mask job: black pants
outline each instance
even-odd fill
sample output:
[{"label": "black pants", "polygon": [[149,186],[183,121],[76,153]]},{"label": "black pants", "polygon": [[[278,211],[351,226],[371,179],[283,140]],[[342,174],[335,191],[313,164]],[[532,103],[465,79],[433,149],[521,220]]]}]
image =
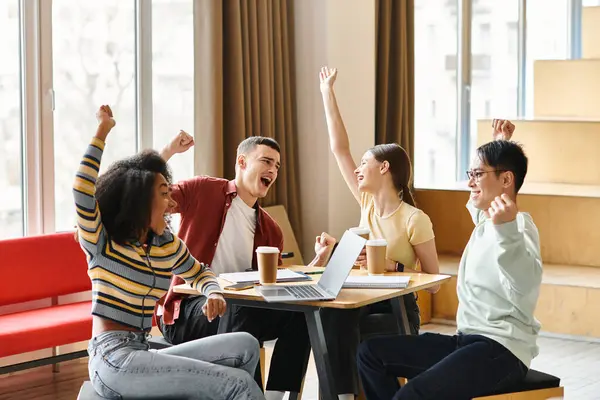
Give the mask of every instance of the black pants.
[{"label": "black pants", "polygon": [[[505,347],[493,340],[479,335],[460,335],[451,336],[426,333],[419,336],[393,336],[372,338],[364,342],[359,348],[357,359],[359,374],[368,400],[432,399],[465,400],[484,395],[492,391],[499,390],[523,379],[527,372],[527,367]],[[409,379],[407,384],[400,388],[396,377],[404,377]]]},{"label": "black pants", "polygon": [[202,311],[202,307],[206,301],[206,297],[202,296],[191,297],[183,298],[180,305],[180,311],[179,318],[175,320],[174,325],[165,325],[161,318],[159,322],[161,331],[165,339],[170,343],[175,345],[217,334],[219,325],[219,316],[210,323]]},{"label": "black pants", "polygon": [[[216,334],[219,329],[219,324],[224,324],[220,331],[229,332],[246,332],[251,334],[260,342],[277,339],[271,361],[266,390],[299,392],[307,368],[310,351],[310,343],[304,313],[235,306],[229,306],[227,312],[220,321],[214,320],[210,324],[200,309],[206,300],[204,296],[185,298],[181,303],[180,314],[174,325],[161,325],[162,332],[166,340],[174,344],[185,342]],[[259,364],[255,374],[255,380],[262,389],[262,378]]]},{"label": "black pants", "polygon": [[[335,388],[337,394],[353,394],[358,395],[359,391],[357,366],[356,361],[358,346],[365,337],[369,337],[399,333],[396,320],[392,313],[391,301],[384,301],[357,309],[346,310],[323,308],[321,314],[331,366]],[[419,309],[415,297],[411,295],[405,295],[400,301],[404,301],[412,334],[418,334],[420,323]]]}]

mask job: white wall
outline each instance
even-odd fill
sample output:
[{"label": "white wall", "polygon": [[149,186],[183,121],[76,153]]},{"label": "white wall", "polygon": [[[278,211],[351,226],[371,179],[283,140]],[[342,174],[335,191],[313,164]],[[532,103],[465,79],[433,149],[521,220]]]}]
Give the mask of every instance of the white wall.
[{"label": "white wall", "polygon": [[296,103],[298,119],[299,153],[301,201],[301,215],[303,223],[303,256],[306,261],[312,259],[314,238],[324,230],[339,238],[347,228],[358,225],[361,210],[346,186],[329,149],[326,125],[318,82],[318,73],[321,66],[326,65],[338,68],[339,73],[336,85],[336,92],[341,112],[349,135],[353,157],[358,162],[365,150],[374,145],[375,106],[375,0],[303,0],[295,2],[295,25],[297,94]]}]

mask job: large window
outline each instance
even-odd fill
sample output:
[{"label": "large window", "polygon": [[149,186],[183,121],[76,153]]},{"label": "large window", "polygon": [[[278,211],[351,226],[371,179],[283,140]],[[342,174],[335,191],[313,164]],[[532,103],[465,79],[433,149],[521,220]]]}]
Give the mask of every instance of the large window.
[{"label": "large window", "polygon": [[519,4],[518,0],[482,0],[473,4],[471,29],[472,35],[471,60],[471,85],[470,114],[471,118],[470,129],[471,138],[470,142],[471,152],[475,149],[477,142],[477,120],[497,117],[502,118],[513,118],[517,116],[518,77],[518,30]]},{"label": "large window", "polygon": [[420,0],[415,2],[415,156],[415,181],[418,185],[429,186],[454,180],[456,159],[457,101],[457,31],[458,21],[455,2],[449,1],[440,6],[440,0]]},{"label": "large window", "polygon": [[71,190],[75,173],[86,145],[94,134],[96,125],[95,114],[100,104],[111,104],[118,125],[110,136],[102,162],[102,171],[114,160],[133,154],[136,149],[135,56],[135,17],[133,0],[113,0],[100,2],[75,0],[53,0],[52,26],[53,74],[55,97],[54,128],[55,194],[55,226],[58,231],[74,227],[75,217]]},{"label": "large window", "polygon": [[548,59],[564,59],[568,58],[569,54],[568,28],[569,22],[567,17],[568,13],[568,4],[569,0],[555,0],[551,1],[543,0],[527,0],[527,40],[526,47],[527,51],[526,64],[526,80],[527,84],[526,93],[526,116],[533,117],[534,69],[534,61]]},{"label": "large window", "polygon": [[[193,135],[194,123],[194,84],[193,5],[192,0],[152,0],[152,77],[153,111],[153,127],[154,147],[160,149],[172,139],[181,129]],[[179,180],[193,177],[193,156],[194,148],[185,153],[174,156],[169,163],[173,171],[174,179]]]},{"label": "large window", "polygon": [[24,232],[24,211],[23,192],[24,186],[23,173],[22,131],[20,75],[20,53],[19,0],[2,0],[0,4],[0,52],[1,56],[0,67],[0,186],[2,190],[2,199],[0,203],[0,239],[22,236]]},{"label": "large window", "polygon": [[546,59],[565,59],[576,56],[581,39],[577,33],[581,25],[581,13],[577,12],[580,6],[600,6],[600,0],[415,0],[415,161],[415,183],[417,187],[433,188],[456,187],[457,182],[466,180],[462,170],[468,166],[469,158],[478,142],[477,121],[482,119],[503,118],[515,119],[533,116],[534,61]]},{"label": "large window", "polygon": [[[194,132],[196,81],[194,27],[203,16],[194,10],[194,0],[0,0],[0,186],[4,190],[0,208],[0,239],[74,228],[75,219],[71,188],[79,160],[96,127],[95,112],[100,104],[111,104],[118,124],[109,138],[102,165],[104,171],[114,160],[130,155],[144,147],[162,148],[181,128],[195,136],[198,147],[203,132]],[[415,182],[417,187],[443,187],[456,184],[463,174],[462,167],[469,155],[466,144],[470,139],[471,151],[477,139],[476,121],[483,118],[531,116],[533,108],[533,64],[538,59],[564,59],[575,56],[580,45],[577,30],[581,25],[579,6],[600,6],[600,0],[419,0],[415,2]],[[176,181],[194,176],[194,149],[185,154],[175,156],[170,163]],[[526,19],[521,12],[526,4]]]},{"label": "large window", "polygon": [[[75,221],[72,193],[74,175],[82,154],[94,133],[96,125],[95,114],[100,104],[109,104],[114,109],[117,126],[109,138],[103,160],[101,172],[116,160],[133,154],[143,146],[163,147],[181,128],[193,134],[194,114],[194,19],[193,0],[109,0],[101,2],[78,0],[50,0],[39,2],[24,0],[5,0],[0,2],[0,53],[2,57],[0,64],[0,184],[4,190],[4,200],[0,202],[0,239],[10,237],[73,229]],[[171,165],[176,180],[193,176],[193,152],[173,158]],[[143,102],[136,96],[148,93]],[[141,121],[152,124],[147,131]]]},{"label": "large window", "polygon": [[[193,5],[192,0],[152,0],[152,76],[153,106],[153,129],[154,147],[159,150],[170,141],[180,130],[184,130],[193,136],[194,130],[194,48]],[[194,147],[185,153],[176,155],[169,161],[173,174],[174,181],[187,179],[193,176]],[[172,228],[177,232],[180,220],[180,214],[173,214],[171,224]]]}]

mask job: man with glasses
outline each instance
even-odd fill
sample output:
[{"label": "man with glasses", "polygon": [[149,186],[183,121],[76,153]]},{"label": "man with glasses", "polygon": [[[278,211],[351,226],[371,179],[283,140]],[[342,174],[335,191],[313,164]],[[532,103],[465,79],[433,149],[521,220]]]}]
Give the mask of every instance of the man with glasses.
[{"label": "man with glasses", "polygon": [[[467,207],[476,226],[464,251],[459,267],[457,289],[459,304],[457,314],[457,334],[453,336],[428,333],[418,336],[397,336],[375,338],[362,343],[357,354],[359,373],[368,399],[471,399],[512,385],[525,377],[531,361],[539,353],[536,341],[540,326],[534,315],[541,283],[542,269],[538,231],[530,215],[517,210],[517,196],[526,175],[528,161],[521,147],[510,140],[515,126],[508,120],[493,120],[493,141],[478,148],[467,175],[471,192]],[[407,377],[409,382],[400,389],[396,377]]]}]

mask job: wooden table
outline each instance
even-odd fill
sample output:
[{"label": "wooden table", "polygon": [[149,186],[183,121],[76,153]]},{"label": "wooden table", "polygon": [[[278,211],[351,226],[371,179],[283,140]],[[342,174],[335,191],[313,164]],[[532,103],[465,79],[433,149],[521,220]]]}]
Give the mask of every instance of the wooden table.
[{"label": "wooden table", "polygon": [[[393,312],[397,319],[400,331],[404,334],[410,334],[410,330],[404,302],[399,300],[402,296],[432,287],[451,279],[448,275],[413,274],[405,273],[388,273],[385,275],[411,275],[410,285],[404,289],[342,289],[336,299],[331,301],[276,303],[267,303],[263,298],[254,288],[240,291],[223,290],[223,294],[227,301],[228,305],[235,305],[260,308],[298,312],[303,312],[306,319],[309,335],[319,379],[319,384],[323,400],[334,400],[338,398],[333,385],[331,368],[320,313],[320,308],[347,309],[354,309],[382,301],[387,300],[391,301]],[[174,292],[197,295],[198,292],[185,283],[174,287]],[[312,281],[288,283],[282,283],[282,285],[290,285],[315,284],[321,278],[321,274],[311,275]],[[321,268],[294,266],[289,269],[304,272],[318,272],[324,270]],[[351,274],[356,276],[367,275],[366,271],[352,269]],[[223,288],[233,283],[219,278],[219,284]]]}]

